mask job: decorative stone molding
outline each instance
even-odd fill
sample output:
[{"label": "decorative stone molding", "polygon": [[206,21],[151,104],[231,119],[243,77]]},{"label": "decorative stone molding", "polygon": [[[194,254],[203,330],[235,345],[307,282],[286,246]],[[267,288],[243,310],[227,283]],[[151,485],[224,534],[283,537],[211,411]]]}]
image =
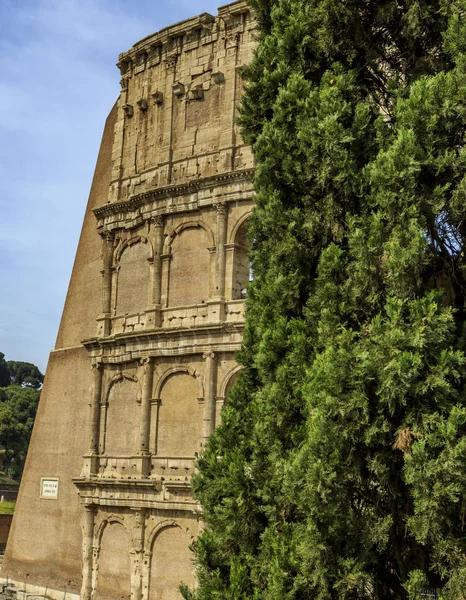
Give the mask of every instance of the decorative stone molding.
[{"label": "decorative stone molding", "polygon": [[175,82],[172,87],[174,95],[179,97],[185,94],[185,85],[180,82]]},{"label": "decorative stone molding", "polygon": [[228,207],[227,203],[223,202],[218,202],[220,203],[215,203],[214,206],[216,210],[217,215],[226,215],[228,211]]},{"label": "decorative stone molding", "polygon": [[202,100],[204,97],[204,89],[202,85],[197,85],[191,89],[189,93],[189,99],[196,100]]},{"label": "decorative stone molding", "polygon": [[161,59],[162,49],[162,45],[160,44],[153,44],[155,45],[150,45],[147,49],[148,66],[154,66],[160,63]]},{"label": "decorative stone molding", "polygon": [[161,216],[157,216],[155,217],[151,217],[150,220],[152,227],[157,228],[163,228],[164,224],[163,222],[163,218]]},{"label": "decorative stone molding", "polygon": [[130,58],[127,58],[127,59],[119,61],[116,66],[118,67],[122,76],[126,75],[130,70],[131,68],[132,62]]},{"label": "decorative stone molding", "polygon": [[221,84],[225,82],[225,78],[224,73],[219,71],[214,71],[216,72],[212,72],[212,78],[215,84]]},{"label": "decorative stone molding", "polygon": [[100,234],[100,235],[103,241],[109,242],[113,242],[114,240],[114,231],[108,229],[104,229],[98,233]]},{"label": "decorative stone molding", "polygon": [[155,188],[143,193],[131,197],[127,200],[119,202],[115,202],[93,209],[95,216],[99,219],[118,214],[135,210],[147,203],[162,198],[172,198],[183,194],[204,191],[216,186],[226,185],[230,183],[243,181],[248,183],[252,182],[252,178],[254,173],[254,169],[246,169],[204,178],[191,182],[166,186],[159,188]]},{"label": "decorative stone molding", "polygon": [[130,104],[124,104],[123,103],[122,108],[124,112],[127,117],[132,117],[134,112],[133,106]]},{"label": "decorative stone molding", "polygon": [[147,100],[142,98],[137,101],[137,104],[140,110],[143,111],[147,111],[148,107],[148,104]]},{"label": "decorative stone molding", "polygon": [[163,104],[164,99],[163,92],[159,91],[156,91],[151,94],[154,101],[154,104],[159,105]]},{"label": "decorative stone molding", "polygon": [[142,50],[136,54],[133,70],[133,71],[135,75],[143,71],[146,67],[147,53],[145,50]]}]

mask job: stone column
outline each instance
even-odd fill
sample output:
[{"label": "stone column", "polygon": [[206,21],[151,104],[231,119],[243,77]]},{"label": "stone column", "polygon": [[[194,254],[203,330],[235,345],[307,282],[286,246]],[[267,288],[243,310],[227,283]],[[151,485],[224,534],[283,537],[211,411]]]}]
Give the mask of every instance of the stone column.
[{"label": "stone column", "polygon": [[145,508],[134,512],[134,525],[132,529],[132,548],[130,552],[131,570],[131,600],[141,600],[142,590],[142,563],[144,547],[145,512]]},{"label": "stone column", "polygon": [[85,505],[82,521],[83,536],[82,549],[83,568],[82,573],[82,577],[81,600],[90,600],[92,595],[92,588],[93,584],[92,580],[93,564],[93,545],[94,527],[96,508],[94,505]]},{"label": "stone column", "polygon": [[205,404],[204,415],[203,438],[203,447],[212,433],[215,427],[216,397],[216,390],[217,368],[215,353],[211,352],[203,355],[205,360],[204,381]]},{"label": "stone column", "polygon": [[91,600],[96,600],[97,590],[98,579],[99,563],[100,549],[97,545],[93,545],[92,550],[93,569],[92,570],[92,589]]},{"label": "stone column", "polygon": [[144,367],[144,376],[140,418],[140,442],[138,451],[138,455],[141,457],[140,472],[141,475],[147,477],[150,470],[150,453],[149,449],[150,437],[150,425],[151,405],[153,382],[153,359],[148,358],[143,361]]},{"label": "stone column", "polygon": [[154,231],[154,271],[153,294],[153,302],[156,306],[161,304],[162,280],[162,259],[161,259],[163,251],[163,221],[161,217],[157,217],[152,220],[152,224]]},{"label": "stone column", "polygon": [[161,302],[163,307],[168,307],[169,296],[170,274],[171,248],[168,248],[168,252],[161,255],[162,273],[162,283]]},{"label": "stone column", "polygon": [[90,421],[89,425],[88,444],[89,451],[85,457],[85,465],[83,475],[88,476],[94,475],[98,473],[99,453],[100,416],[103,373],[103,363],[92,364],[93,380],[93,391],[91,401]]},{"label": "stone column", "polygon": [[157,454],[158,436],[158,428],[159,412],[161,401],[160,397],[152,400],[151,404],[155,405],[154,406],[154,430],[153,435],[154,433],[153,442],[153,454]]},{"label": "stone column", "polygon": [[162,284],[162,260],[164,236],[163,235],[163,219],[160,217],[156,217],[151,219],[154,250],[153,263],[153,278],[152,301],[153,308],[148,312],[153,313],[146,320],[147,325],[149,328],[156,327],[160,327],[161,323]]},{"label": "stone column", "polygon": [[217,213],[216,252],[217,256],[216,264],[215,297],[223,300],[225,296],[226,257],[226,247],[225,249],[227,230],[227,213],[228,209],[226,203],[219,203],[215,205]]},{"label": "stone column", "polygon": [[149,600],[150,571],[150,567],[152,558],[152,553],[150,550],[146,550],[143,555],[142,572],[141,579],[142,577],[142,592],[141,596],[142,600]]},{"label": "stone column", "polygon": [[112,286],[113,247],[113,232],[107,231],[102,235],[103,241],[103,249],[102,253],[103,259],[103,268],[102,273],[103,277],[102,298],[102,315],[98,320],[99,326],[98,333],[99,335],[108,336],[111,331],[111,308]]}]

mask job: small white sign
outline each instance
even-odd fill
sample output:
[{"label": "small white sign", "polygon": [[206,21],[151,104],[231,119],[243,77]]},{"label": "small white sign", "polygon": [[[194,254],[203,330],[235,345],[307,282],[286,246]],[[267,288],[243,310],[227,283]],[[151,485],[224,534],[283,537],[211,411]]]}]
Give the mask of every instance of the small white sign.
[{"label": "small white sign", "polygon": [[41,490],[40,497],[48,499],[58,499],[58,482],[59,482],[58,478],[41,478]]}]

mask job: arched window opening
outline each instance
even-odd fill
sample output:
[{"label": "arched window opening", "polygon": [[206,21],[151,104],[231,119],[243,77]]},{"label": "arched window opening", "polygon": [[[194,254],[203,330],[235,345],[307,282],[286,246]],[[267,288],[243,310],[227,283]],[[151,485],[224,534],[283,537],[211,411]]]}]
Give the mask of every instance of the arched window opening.
[{"label": "arched window opening", "polygon": [[244,299],[246,295],[246,291],[247,283],[252,280],[252,271],[250,268],[248,257],[248,240],[247,238],[248,224],[245,220],[238,229],[235,238],[235,248],[233,266],[232,299]]}]

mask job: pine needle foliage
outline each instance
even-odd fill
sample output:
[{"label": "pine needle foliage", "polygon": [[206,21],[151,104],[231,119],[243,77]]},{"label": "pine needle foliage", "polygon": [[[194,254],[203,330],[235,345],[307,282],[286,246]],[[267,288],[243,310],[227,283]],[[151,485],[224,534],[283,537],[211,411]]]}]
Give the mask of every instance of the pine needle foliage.
[{"label": "pine needle foliage", "polygon": [[422,598],[425,587],[434,588],[441,598],[455,600],[466,597],[466,403],[465,391],[466,203],[466,0],[250,0],[260,22],[260,42],[254,60],[245,73],[247,84],[240,115],[244,139],[253,145],[258,167],[255,175],[256,205],[250,224],[251,261],[255,277],[248,290],[246,331],[239,361],[244,367],[224,407],[222,422],[199,461],[194,486],[207,527],[195,545],[199,587],[184,596],[198,600],[334,600]]}]

